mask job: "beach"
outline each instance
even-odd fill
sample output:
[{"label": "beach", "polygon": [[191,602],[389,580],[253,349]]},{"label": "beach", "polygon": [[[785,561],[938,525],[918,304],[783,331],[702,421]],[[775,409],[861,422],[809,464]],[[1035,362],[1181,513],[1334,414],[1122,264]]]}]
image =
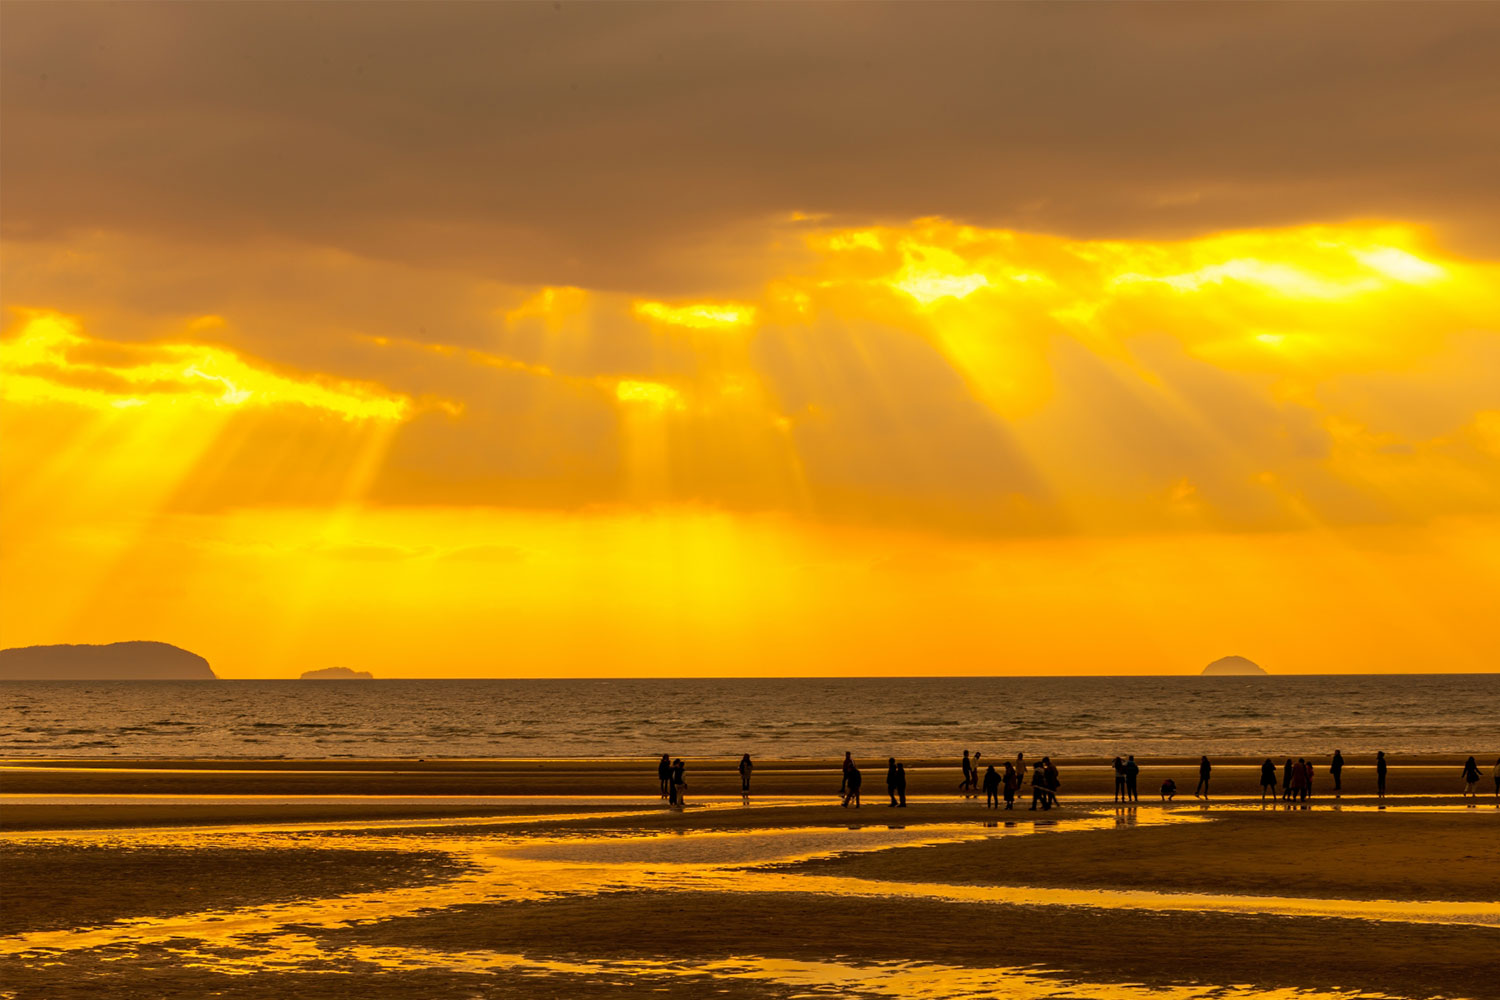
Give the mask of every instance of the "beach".
[{"label": "beach", "polygon": [[[712,996],[1029,997],[1170,998],[1283,996],[1500,997],[1488,961],[1500,948],[1500,812],[1493,795],[1460,802],[1451,761],[1427,759],[1394,764],[1383,809],[1352,760],[1338,800],[1321,774],[1309,803],[1259,805],[1250,761],[1216,761],[1211,799],[1192,798],[1193,760],[1142,760],[1141,804],[1116,806],[1105,761],[1061,760],[1060,809],[998,811],[958,794],[955,763],[909,761],[908,808],[887,807],[882,762],[866,761],[862,809],[839,806],[837,769],[822,761],[761,761],[748,800],[740,797],[734,759],[688,759],[687,809],[668,809],[657,796],[654,762],[641,760],[258,760],[12,761],[0,769],[0,854],[7,894],[0,944],[0,993],[20,997],[213,995],[235,997]],[[1185,792],[1164,805],[1154,789],[1169,774]]]}]

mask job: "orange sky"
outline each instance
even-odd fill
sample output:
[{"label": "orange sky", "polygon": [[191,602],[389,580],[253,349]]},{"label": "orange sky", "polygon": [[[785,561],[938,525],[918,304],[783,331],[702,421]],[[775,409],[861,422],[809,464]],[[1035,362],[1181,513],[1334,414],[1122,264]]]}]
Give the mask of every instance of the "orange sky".
[{"label": "orange sky", "polygon": [[[336,664],[393,676],[1182,673],[1234,652],[1277,672],[1493,671],[1500,648],[1500,276],[1492,207],[1462,172],[1500,163],[1467,55],[1500,21],[1484,8],[1419,20],[1387,6],[1337,43],[1324,13],[1265,8],[1165,21],[1152,8],[980,9],[961,16],[1005,20],[1017,57],[1073,33],[1080,76],[975,79],[907,8],[612,9],[320,7],[293,25],[289,8],[138,6],[77,11],[11,6],[4,11],[3,306],[0,361],[0,645],[157,638],[203,653],[223,677],[282,676]],[[1013,127],[861,116],[866,98],[911,87]],[[1153,96],[1160,75],[1218,117],[1173,104],[1103,115],[1077,94]],[[1094,77],[1123,29],[1159,49],[1156,75]],[[390,55],[416,30],[453,40],[437,82]],[[913,47],[925,76],[849,62],[855,45]],[[522,67],[462,42],[483,28],[533,42]],[[775,18],[793,18],[845,72],[824,74]],[[1378,49],[1405,72],[1382,84],[1340,45]],[[1266,81],[1299,67],[1307,122]],[[1324,47],[1291,46],[1270,60],[1254,39],[1288,33]],[[808,101],[847,127],[828,139],[808,128]],[[110,58],[89,41],[106,29],[139,58]],[[533,138],[512,169],[505,114]],[[1429,153],[1381,145],[1420,133]],[[1221,67],[1198,56],[1206,39],[1222,42]],[[698,53],[710,36],[727,46],[716,61]],[[757,33],[781,55],[729,39]],[[620,47],[663,57],[615,62]]]}]

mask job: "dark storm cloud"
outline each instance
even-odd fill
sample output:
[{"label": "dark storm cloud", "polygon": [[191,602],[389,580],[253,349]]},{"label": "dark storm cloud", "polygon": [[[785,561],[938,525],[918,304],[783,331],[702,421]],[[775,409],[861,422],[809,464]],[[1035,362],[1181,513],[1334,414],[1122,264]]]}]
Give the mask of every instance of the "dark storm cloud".
[{"label": "dark storm cloud", "polygon": [[1354,216],[1393,216],[1438,224],[1471,247],[1491,251],[1500,166],[1500,5],[988,5],[50,4],[8,3],[3,10],[3,223],[8,238],[59,237],[100,229],[194,243],[283,238],[374,256],[462,267],[496,280],[675,291],[759,277],[744,265],[766,239],[764,221],[795,209],[866,221],[940,214],[971,222],[1088,235],[1151,236]]}]

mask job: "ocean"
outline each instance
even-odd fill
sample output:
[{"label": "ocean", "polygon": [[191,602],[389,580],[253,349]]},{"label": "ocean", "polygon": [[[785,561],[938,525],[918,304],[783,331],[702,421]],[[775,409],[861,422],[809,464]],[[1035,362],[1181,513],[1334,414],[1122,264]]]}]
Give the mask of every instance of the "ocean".
[{"label": "ocean", "polygon": [[860,755],[944,756],[966,747],[1007,754],[1021,750],[1058,756],[1271,755],[1318,753],[1474,753],[1500,749],[1500,675],[1343,675],[1263,677],[1082,677],[280,681],[0,682],[0,755],[7,757],[472,757],[583,758],[676,755],[835,758],[848,749]]}]

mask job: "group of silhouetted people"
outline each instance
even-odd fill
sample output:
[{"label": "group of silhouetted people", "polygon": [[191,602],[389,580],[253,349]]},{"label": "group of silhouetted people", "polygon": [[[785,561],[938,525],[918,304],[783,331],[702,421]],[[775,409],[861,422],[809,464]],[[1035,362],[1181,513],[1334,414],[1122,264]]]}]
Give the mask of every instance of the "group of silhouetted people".
[{"label": "group of silhouetted people", "polygon": [[[1028,776],[1024,753],[1018,753],[1014,762],[1005,761],[1000,769],[989,763],[981,774],[981,753],[966,750],[962,754],[960,792],[970,798],[983,789],[987,808],[1012,808]],[[1287,758],[1281,769],[1268,757],[1260,767],[1261,801],[1306,802],[1313,796],[1314,764],[1306,758]],[[1060,774],[1050,758],[1045,756],[1031,768],[1032,810],[1059,807]],[[684,807],[684,761],[663,753],[658,764],[661,798],[674,808]],[[1138,777],[1141,770],[1133,755],[1113,758],[1115,803],[1138,803]],[[850,752],[844,754],[840,795],[842,806],[860,808],[862,775]],[[886,781],[890,807],[907,807],[907,778],[904,764],[891,757],[888,761]],[[1475,756],[1469,756],[1462,770],[1465,797],[1477,798],[1481,774]],[[1194,796],[1208,800],[1213,766],[1206,755],[1200,758]],[[1341,796],[1344,759],[1341,750],[1335,750],[1328,768],[1335,797]],[[1376,790],[1379,799],[1385,799],[1388,765],[1384,751],[1378,751],[1375,760]],[[747,752],[738,763],[742,794],[748,800],[754,763]],[[1160,795],[1162,802],[1173,802],[1177,791],[1176,782],[1170,776],[1162,781]],[[1500,759],[1496,761],[1493,772],[1495,798],[1500,801]]]}]

